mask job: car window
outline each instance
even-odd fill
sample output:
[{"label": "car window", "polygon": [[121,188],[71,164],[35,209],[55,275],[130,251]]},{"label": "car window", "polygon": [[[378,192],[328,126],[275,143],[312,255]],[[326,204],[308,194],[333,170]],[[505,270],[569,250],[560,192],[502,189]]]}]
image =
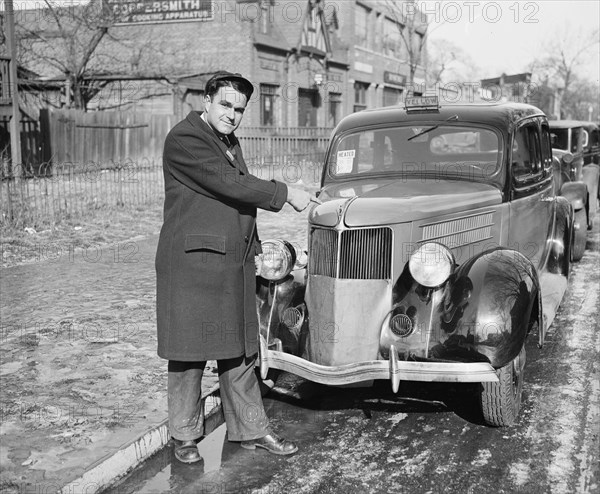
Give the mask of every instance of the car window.
[{"label": "car window", "polygon": [[513,177],[517,182],[521,182],[540,172],[542,168],[540,144],[539,142],[537,128],[535,124],[522,126],[515,134],[513,144],[511,165]]},{"label": "car window", "polygon": [[550,143],[550,131],[547,125],[543,123],[542,128],[542,133],[541,137],[542,141],[542,155],[543,165],[545,170],[547,174],[551,173],[552,169],[552,151]]},{"label": "car window", "polygon": [[552,129],[551,134],[551,142],[552,148],[564,150],[569,150],[569,129]]},{"label": "car window", "polygon": [[487,180],[499,170],[500,154],[499,136],[492,129],[450,125],[422,124],[408,126],[365,130],[344,136],[333,146],[329,154],[328,165],[329,175],[336,177],[348,177],[365,174],[400,174],[404,176],[431,176],[437,178],[461,178],[469,180]]}]

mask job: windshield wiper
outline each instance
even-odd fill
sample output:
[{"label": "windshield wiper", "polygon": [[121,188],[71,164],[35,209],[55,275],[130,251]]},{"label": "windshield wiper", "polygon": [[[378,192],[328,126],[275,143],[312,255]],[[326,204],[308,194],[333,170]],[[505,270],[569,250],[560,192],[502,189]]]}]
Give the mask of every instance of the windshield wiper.
[{"label": "windshield wiper", "polygon": [[[435,125],[417,134],[408,138],[407,137],[407,141],[414,139],[432,131],[440,127],[441,123],[436,125]],[[445,122],[458,120],[458,115],[452,115],[445,120]]]}]

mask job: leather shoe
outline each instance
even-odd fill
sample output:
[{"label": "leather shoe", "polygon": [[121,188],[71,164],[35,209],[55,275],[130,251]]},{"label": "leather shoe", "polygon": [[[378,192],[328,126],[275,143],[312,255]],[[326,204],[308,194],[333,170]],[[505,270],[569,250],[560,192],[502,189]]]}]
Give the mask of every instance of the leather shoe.
[{"label": "leather shoe", "polygon": [[260,438],[241,442],[241,447],[246,449],[253,450],[257,447],[263,448],[271,453],[279,455],[287,455],[292,454],[298,451],[298,447],[294,442],[283,439],[272,433]]},{"label": "leather shoe", "polygon": [[196,440],[190,440],[186,441],[174,440],[174,454],[177,460],[183,463],[189,464],[198,462],[203,460],[198,450]]}]

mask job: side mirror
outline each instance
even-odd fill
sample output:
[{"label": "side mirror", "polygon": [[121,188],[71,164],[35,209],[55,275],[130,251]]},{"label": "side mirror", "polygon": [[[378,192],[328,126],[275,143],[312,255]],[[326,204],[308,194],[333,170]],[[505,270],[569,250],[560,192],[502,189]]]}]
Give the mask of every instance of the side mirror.
[{"label": "side mirror", "polygon": [[562,159],[564,162],[565,163],[569,165],[573,162],[574,158],[574,155],[570,153],[566,153],[563,157]]},{"label": "side mirror", "polygon": [[585,130],[583,130],[583,143],[582,145],[584,148],[588,146],[589,140],[589,135],[587,131]]}]

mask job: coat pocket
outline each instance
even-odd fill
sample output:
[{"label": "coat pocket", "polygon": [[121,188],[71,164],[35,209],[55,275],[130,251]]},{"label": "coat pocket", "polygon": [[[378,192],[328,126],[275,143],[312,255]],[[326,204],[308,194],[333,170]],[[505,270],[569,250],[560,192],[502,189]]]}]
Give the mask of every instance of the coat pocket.
[{"label": "coat pocket", "polygon": [[206,251],[224,254],[226,253],[226,238],[222,236],[206,234],[187,234],[185,238],[185,244],[184,248],[185,252],[198,251]]}]

